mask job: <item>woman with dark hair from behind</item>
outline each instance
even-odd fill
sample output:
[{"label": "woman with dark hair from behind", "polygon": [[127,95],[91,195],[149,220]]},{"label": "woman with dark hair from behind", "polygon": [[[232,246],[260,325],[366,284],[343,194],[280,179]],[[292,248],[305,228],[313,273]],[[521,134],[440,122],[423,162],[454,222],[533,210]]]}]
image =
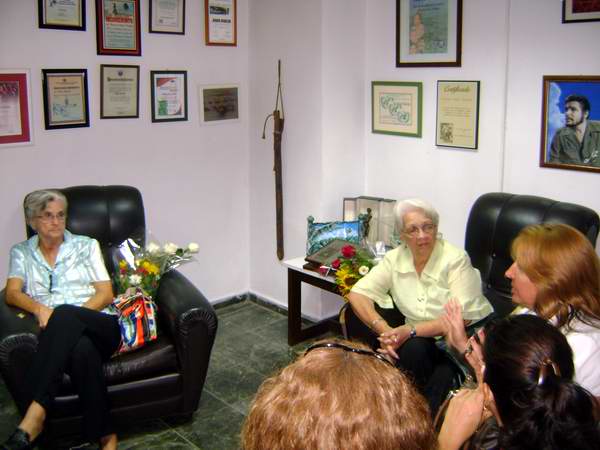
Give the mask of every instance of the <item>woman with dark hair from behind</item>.
[{"label": "woman with dark hair from behind", "polygon": [[[500,428],[497,447],[506,450],[530,449],[543,450],[565,449],[574,450],[600,449],[600,432],[595,414],[595,399],[590,393],[573,381],[574,372],[573,353],[565,337],[560,331],[545,320],[530,314],[510,317],[489,325],[486,329],[482,352],[484,362],[481,385],[475,390],[461,390],[451,401],[439,436],[440,450],[451,450],[460,448],[476,431],[487,416],[493,414]],[[479,353],[480,348],[475,348],[473,353]]]}]

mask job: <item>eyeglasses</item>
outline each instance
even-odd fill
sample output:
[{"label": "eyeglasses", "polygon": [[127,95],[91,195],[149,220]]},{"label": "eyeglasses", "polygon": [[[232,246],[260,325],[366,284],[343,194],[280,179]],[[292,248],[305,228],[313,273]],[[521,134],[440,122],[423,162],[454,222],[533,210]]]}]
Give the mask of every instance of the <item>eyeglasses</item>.
[{"label": "eyeglasses", "polygon": [[36,218],[43,222],[48,223],[53,222],[51,221],[56,220],[59,222],[64,222],[66,219],[66,214],[63,212],[59,212],[58,214],[54,214],[49,212],[44,212],[43,214],[36,216]]},{"label": "eyeglasses", "polygon": [[415,225],[403,231],[404,234],[410,237],[415,237],[419,235],[419,231],[420,231],[427,235],[432,235],[437,227],[434,224],[430,223],[426,223],[420,226],[420,227]]},{"label": "eyeglasses", "polygon": [[351,347],[340,343],[330,342],[325,342],[323,343],[318,343],[311,346],[305,351],[304,355],[306,355],[310,352],[316,349],[322,348],[335,349],[340,349],[349,352],[374,357],[379,360],[391,366],[391,367],[395,367],[393,363],[386,358],[381,354],[373,351],[357,348]]}]

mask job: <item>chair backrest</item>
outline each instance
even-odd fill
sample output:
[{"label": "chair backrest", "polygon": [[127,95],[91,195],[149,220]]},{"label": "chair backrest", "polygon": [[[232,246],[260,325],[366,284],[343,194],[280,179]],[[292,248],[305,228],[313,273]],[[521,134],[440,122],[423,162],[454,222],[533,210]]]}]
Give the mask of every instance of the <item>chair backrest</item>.
[{"label": "chair backrest", "polygon": [[512,263],[510,248],[512,241],[526,225],[546,223],[564,223],[572,226],[587,236],[591,243],[595,246],[600,226],[600,218],[596,212],[586,207],[535,196],[504,193],[487,193],[478,198],[471,209],[466,227],[465,248],[471,259],[473,266],[480,271],[485,294],[500,315],[504,315],[512,310],[510,281],[503,275]]},{"label": "chair backrest", "polygon": [[[118,246],[126,240],[132,238],[140,245],[145,245],[145,219],[144,208],[141,193],[135,187],[118,185],[104,186],[77,186],[58,189],[66,196],[68,203],[67,221],[66,226],[68,230],[75,234],[90,236],[98,240],[102,249],[106,265],[110,273],[114,273],[114,267]],[[27,225],[27,236],[30,237],[35,232]]]}]

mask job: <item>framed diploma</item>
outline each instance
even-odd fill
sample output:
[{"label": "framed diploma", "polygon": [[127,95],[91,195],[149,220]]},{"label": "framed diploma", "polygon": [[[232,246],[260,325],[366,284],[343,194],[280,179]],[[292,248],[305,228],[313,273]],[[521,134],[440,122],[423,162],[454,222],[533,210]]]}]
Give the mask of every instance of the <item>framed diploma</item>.
[{"label": "framed diploma", "polygon": [[150,0],[149,6],[149,32],[152,33],[179,34],[185,34],[185,0]]},{"label": "framed diploma", "polygon": [[478,125],[480,81],[437,81],[436,144],[438,146],[478,149]]},{"label": "framed diploma", "polygon": [[68,30],[86,31],[86,15],[85,0],[38,0],[38,18],[39,28],[44,28]]},{"label": "framed diploma", "polygon": [[101,98],[100,118],[105,119],[128,118],[139,118],[139,66],[125,65],[100,65],[101,77],[101,88],[100,92]]},{"label": "framed diploma", "polygon": [[116,55],[141,56],[140,17],[140,0],[96,0],[97,36],[97,54],[102,55]]},{"label": "framed diploma", "polygon": [[205,0],[205,39],[206,45],[225,46],[237,46],[237,0]]},{"label": "framed diploma", "polygon": [[596,21],[600,21],[600,0],[563,0],[562,23],[585,22]]},{"label": "framed diploma", "polygon": [[88,85],[87,76],[87,69],[42,69],[42,75],[45,129],[56,129],[80,127],[89,127]]},{"label": "framed diploma", "polygon": [[151,71],[151,93],[152,115],[152,122],[181,121],[188,120],[187,91],[187,71]]},{"label": "framed diploma", "polygon": [[396,0],[396,67],[445,66],[461,66],[462,7],[462,0]]},{"label": "framed diploma", "polygon": [[422,82],[394,82],[372,81],[372,132],[376,133],[415,137],[422,137]]},{"label": "framed diploma", "polygon": [[200,86],[199,91],[199,99],[201,123],[206,124],[224,123],[229,122],[234,122],[239,120],[239,86],[233,84],[229,85],[218,85]]},{"label": "framed diploma", "polygon": [[4,146],[25,145],[32,144],[31,118],[32,116],[30,79],[28,70],[0,70],[0,146]]}]

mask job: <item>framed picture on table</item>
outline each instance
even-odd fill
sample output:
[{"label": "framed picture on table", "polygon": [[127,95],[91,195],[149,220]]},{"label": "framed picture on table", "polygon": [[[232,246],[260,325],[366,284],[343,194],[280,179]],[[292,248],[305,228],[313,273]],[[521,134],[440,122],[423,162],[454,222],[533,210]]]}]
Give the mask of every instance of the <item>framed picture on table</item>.
[{"label": "framed picture on table", "polygon": [[83,127],[89,127],[88,82],[86,69],[42,69],[42,76],[44,108],[45,129],[57,129]]},{"label": "framed picture on table", "polygon": [[96,0],[97,36],[97,55],[110,55],[141,56],[140,10],[140,0]]},{"label": "framed picture on table", "polygon": [[553,168],[596,172],[600,172],[600,76],[552,76],[543,76],[543,92],[540,161],[540,166]]},{"label": "framed picture on table", "polygon": [[187,71],[151,71],[151,94],[152,122],[188,121],[187,84]]},{"label": "framed picture on table", "polygon": [[86,31],[86,0],[38,0],[38,22],[39,28],[82,31]]},{"label": "framed picture on table", "polygon": [[0,146],[5,146],[28,145],[33,143],[31,126],[32,122],[31,91],[29,70],[6,70],[2,69],[0,72]]},{"label": "framed picture on table", "polygon": [[600,21],[600,0],[563,0],[562,23],[570,23],[583,22]]},{"label": "framed picture on table", "polygon": [[461,66],[462,18],[462,0],[396,0],[396,67],[428,67]]}]

